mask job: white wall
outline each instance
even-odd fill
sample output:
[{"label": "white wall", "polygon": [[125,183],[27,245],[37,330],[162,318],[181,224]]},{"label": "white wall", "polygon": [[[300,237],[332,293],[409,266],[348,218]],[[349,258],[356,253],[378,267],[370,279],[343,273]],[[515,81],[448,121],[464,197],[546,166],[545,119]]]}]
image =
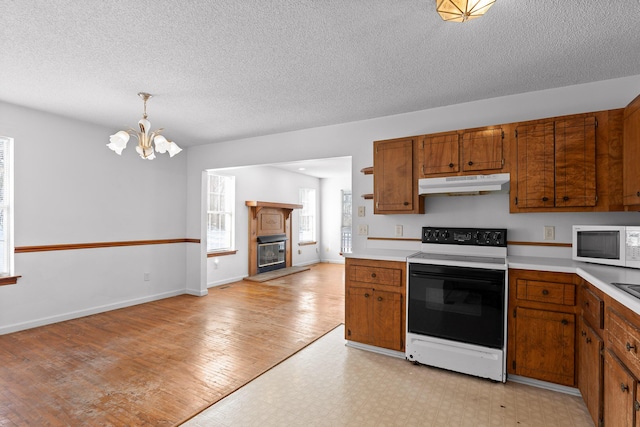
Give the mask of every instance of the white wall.
[{"label": "white wall", "polygon": [[[119,156],[107,149],[108,136],[116,130],[0,102],[0,135],[14,137],[15,169],[15,247],[27,246],[182,238],[186,237],[185,220],[186,154],[170,159],[165,155],[153,161],[145,161],[137,157],[133,146]],[[0,333],[7,332],[178,294],[185,293],[185,267],[186,243],[175,244],[25,253],[15,254],[15,273],[22,276],[16,285],[0,286]],[[143,281],[143,273],[150,273],[150,281]]]},{"label": "white wall", "polygon": [[[200,171],[205,169],[344,156],[352,156],[352,189],[354,196],[354,210],[359,205],[367,206],[367,215],[362,218],[354,216],[354,231],[361,224],[368,224],[370,236],[392,236],[396,224],[404,225],[404,237],[419,237],[423,225],[490,225],[509,227],[509,240],[542,241],[542,225],[556,225],[557,242],[569,242],[568,227],[574,223],[640,223],[640,213],[579,214],[509,214],[507,195],[492,195],[472,197],[434,197],[426,201],[426,213],[422,215],[372,215],[372,202],[359,198],[361,194],[372,192],[373,180],[371,175],[363,175],[358,171],[373,164],[372,141],[377,140],[498,124],[625,107],[640,91],[640,75],[629,77],[490,99],[362,121],[195,147],[188,149],[188,193],[187,232],[190,237],[201,235],[201,227],[199,222],[201,189],[198,184]],[[206,269],[205,257],[188,257],[188,270]],[[371,241],[354,233],[354,250],[358,251],[374,245]],[[190,289],[204,288],[207,283],[196,283],[194,275],[187,284]],[[510,248],[511,253],[521,248]]]}]

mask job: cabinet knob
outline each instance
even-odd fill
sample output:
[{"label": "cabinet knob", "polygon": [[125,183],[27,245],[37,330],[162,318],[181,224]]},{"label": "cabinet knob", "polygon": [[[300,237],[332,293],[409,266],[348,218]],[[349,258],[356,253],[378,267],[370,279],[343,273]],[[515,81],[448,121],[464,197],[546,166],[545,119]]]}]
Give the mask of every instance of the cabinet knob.
[{"label": "cabinet knob", "polygon": [[473,164],[472,160],[471,162],[470,160],[468,163],[469,166],[472,166]]},{"label": "cabinet knob", "polygon": [[633,345],[631,345],[628,341],[626,344],[626,349],[627,351],[631,351],[633,349],[635,350],[636,347]]},{"label": "cabinet knob", "polygon": [[367,293],[364,294],[365,298],[368,298],[370,295]]},{"label": "cabinet knob", "polygon": [[589,307],[589,302],[588,301],[584,301],[584,305],[587,307]]},{"label": "cabinet knob", "polygon": [[586,336],[586,332],[585,331],[581,331],[581,336]]},{"label": "cabinet knob", "polygon": [[569,199],[569,197],[568,196],[564,196],[563,199],[563,201],[568,201]]},{"label": "cabinet knob", "polygon": [[543,295],[547,296],[549,293],[549,291],[545,289],[543,290],[542,291],[542,295]]},{"label": "cabinet knob", "polygon": [[403,206],[408,206],[409,204],[410,203],[405,201],[403,204],[405,205]]},{"label": "cabinet knob", "polygon": [[449,163],[448,167],[449,166],[451,168],[455,167],[454,166],[454,164],[453,163]]},{"label": "cabinet knob", "polygon": [[548,197],[543,197],[542,200],[543,201],[545,202],[549,200]]},{"label": "cabinet knob", "polygon": [[636,195],[638,196],[636,197],[640,197],[640,191],[638,191]]},{"label": "cabinet knob", "polygon": [[373,272],[371,275],[372,278],[375,278],[376,276],[375,272],[374,274]]},{"label": "cabinet knob", "polygon": [[564,319],[561,320],[562,325],[566,325],[565,326],[569,324],[568,320]]},{"label": "cabinet knob", "polygon": [[382,301],[383,298],[379,296],[377,299],[378,301]]},{"label": "cabinet knob", "polygon": [[624,392],[628,392],[629,390],[629,389],[628,385],[627,385],[623,383],[621,383],[621,391]]},{"label": "cabinet knob", "polygon": [[586,338],[586,343],[591,343],[592,341],[593,340],[589,337]]}]

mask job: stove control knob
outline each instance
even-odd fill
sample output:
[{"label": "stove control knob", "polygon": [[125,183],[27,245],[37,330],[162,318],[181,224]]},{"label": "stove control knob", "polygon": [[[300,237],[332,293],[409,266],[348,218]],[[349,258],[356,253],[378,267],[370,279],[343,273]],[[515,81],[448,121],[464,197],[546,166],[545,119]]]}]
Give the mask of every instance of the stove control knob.
[{"label": "stove control knob", "polygon": [[482,236],[482,238],[484,242],[488,242],[490,239],[490,233],[488,232],[484,232]]},{"label": "stove control knob", "polygon": [[432,232],[429,230],[425,232],[425,237],[428,239],[430,239],[432,235]]},{"label": "stove control knob", "polygon": [[450,233],[446,230],[442,233],[442,236],[446,239],[448,239],[450,237]]},{"label": "stove control knob", "polygon": [[434,237],[436,240],[439,236],[439,232],[438,231],[434,231]]},{"label": "stove control knob", "polygon": [[498,243],[500,243],[502,238],[502,236],[500,232],[495,232],[493,236],[494,241]]}]

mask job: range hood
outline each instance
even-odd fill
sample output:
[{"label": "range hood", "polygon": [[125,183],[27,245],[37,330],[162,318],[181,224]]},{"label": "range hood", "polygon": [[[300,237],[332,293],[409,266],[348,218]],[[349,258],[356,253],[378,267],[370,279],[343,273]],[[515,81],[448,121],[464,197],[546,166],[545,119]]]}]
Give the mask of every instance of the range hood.
[{"label": "range hood", "polygon": [[509,172],[499,174],[456,176],[433,178],[427,178],[419,179],[418,183],[420,195],[475,195],[490,192],[508,192],[509,188],[510,176]]}]

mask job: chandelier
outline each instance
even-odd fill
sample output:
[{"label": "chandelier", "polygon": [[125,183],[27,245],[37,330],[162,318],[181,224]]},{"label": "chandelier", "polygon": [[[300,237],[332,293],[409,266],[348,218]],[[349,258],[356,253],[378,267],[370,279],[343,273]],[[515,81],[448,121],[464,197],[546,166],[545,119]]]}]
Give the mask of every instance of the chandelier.
[{"label": "chandelier", "polygon": [[139,140],[136,149],[141,158],[151,160],[155,159],[155,152],[163,154],[167,152],[171,158],[176,154],[183,150],[178,145],[171,141],[166,139],[161,133],[163,128],[150,132],[150,123],[147,119],[147,110],[146,112],[147,100],[153,96],[148,93],[141,92],[137,94],[143,99],[144,105],[144,110],[143,117],[138,123],[139,127],[139,131],[131,128],[125,131],[119,131],[110,137],[110,143],[106,146],[120,155],[126,147],[131,134]]},{"label": "chandelier", "polygon": [[484,15],[489,8],[495,3],[495,0],[436,0],[436,9],[443,20],[455,22],[464,22]]}]

